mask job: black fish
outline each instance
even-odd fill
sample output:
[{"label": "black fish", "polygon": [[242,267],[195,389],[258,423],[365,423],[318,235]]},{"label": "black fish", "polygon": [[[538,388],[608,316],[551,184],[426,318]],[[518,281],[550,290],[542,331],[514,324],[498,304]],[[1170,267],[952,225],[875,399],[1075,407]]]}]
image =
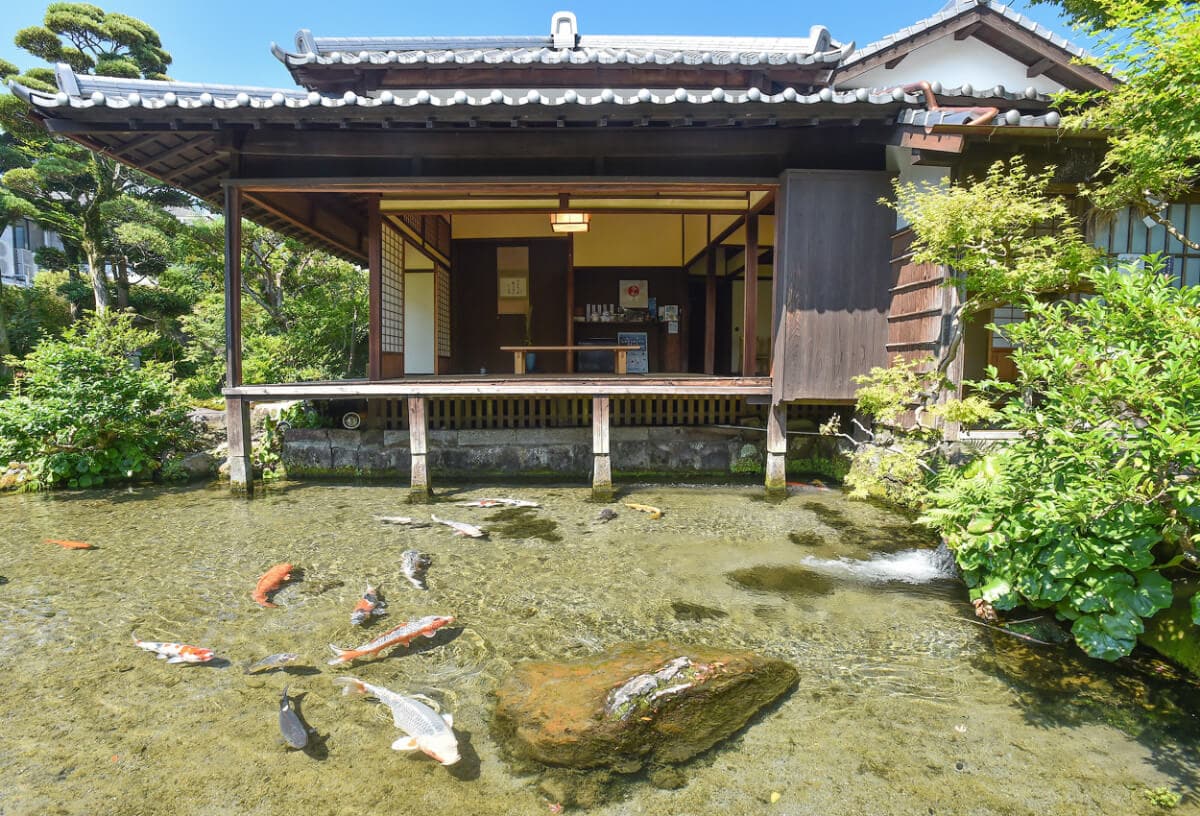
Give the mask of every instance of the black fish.
[{"label": "black fish", "polygon": [[603,523],[605,523],[617,517],[617,513],[610,508],[602,508],[597,515],[597,520]]},{"label": "black fish", "polygon": [[302,749],[308,744],[309,734],[299,717],[291,707],[287,691],[287,686],[284,686],[282,694],[279,711],[279,727],[285,742],[293,748]]}]

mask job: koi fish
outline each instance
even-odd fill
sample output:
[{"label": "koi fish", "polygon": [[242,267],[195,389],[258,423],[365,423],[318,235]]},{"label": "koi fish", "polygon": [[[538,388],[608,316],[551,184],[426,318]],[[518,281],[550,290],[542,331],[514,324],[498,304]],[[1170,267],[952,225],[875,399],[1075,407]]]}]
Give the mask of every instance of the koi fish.
[{"label": "koi fish", "polygon": [[475,538],[481,538],[486,535],[485,531],[475,526],[465,523],[454,521],[441,519],[431,514],[431,519],[436,523],[442,524],[452,528],[457,535]]},{"label": "koi fish", "polygon": [[416,550],[406,550],[401,557],[401,570],[406,579],[416,588],[422,590],[428,589],[425,577],[428,569],[432,564],[432,557]]},{"label": "koi fish", "polygon": [[391,709],[395,726],[405,732],[407,736],[399,738],[392,743],[392,750],[405,751],[419,750],[444,765],[453,765],[461,759],[456,737],[452,729],[453,717],[449,714],[440,714],[420,699],[399,694],[382,687],[373,685],[352,677],[334,678],[334,683],[343,686],[343,694],[356,693],[373,697]]},{"label": "koi fish", "polygon": [[457,504],[462,507],[489,508],[503,506],[517,508],[537,508],[541,506],[537,503],[531,501],[508,498],[485,498],[474,501]]},{"label": "koi fish", "polygon": [[44,543],[53,544],[57,545],[65,549],[80,550],[86,550],[95,549],[94,545],[87,542],[82,541],[55,539],[44,539]]},{"label": "koi fish", "polygon": [[408,526],[416,528],[430,526],[426,523],[418,520],[412,517],[394,516],[375,516],[374,518],[382,523],[396,525]]},{"label": "koi fish", "polygon": [[280,668],[299,659],[300,655],[295,653],[276,653],[268,656],[252,664],[245,670],[244,674],[253,674],[277,668]]},{"label": "koi fish", "polygon": [[606,523],[616,518],[618,514],[610,508],[605,507],[600,510],[597,516],[597,522]]},{"label": "koi fish", "polygon": [[409,646],[413,640],[421,636],[432,638],[437,630],[455,621],[454,616],[427,616],[416,620],[404,622],[366,644],[354,649],[342,649],[332,644],[328,644],[336,657],[328,661],[328,665],[338,665],[368,656],[374,656],[384,650],[394,646]]},{"label": "koi fish", "polygon": [[165,659],[169,664],[186,663],[202,663],[210,661],[214,658],[214,652],[210,649],[172,642],[163,642],[145,641],[138,639],[135,632],[132,636],[135,646],[156,653],[159,659]]},{"label": "koi fish", "polygon": [[631,509],[649,514],[651,519],[660,519],[663,515],[663,511],[656,507],[648,505],[635,503],[625,502],[625,506]]},{"label": "koi fish", "polygon": [[296,713],[291,707],[287,691],[288,687],[284,685],[279,710],[279,725],[281,733],[286,743],[293,748],[302,749],[307,745],[309,737],[308,731],[304,726]]},{"label": "koi fish", "polygon": [[387,614],[385,609],[386,603],[381,600],[376,590],[368,584],[365,593],[354,608],[350,618],[351,625],[362,625],[370,616],[382,616]]},{"label": "koi fish", "polygon": [[292,565],[287,563],[281,563],[272,567],[260,578],[252,595],[252,599],[263,608],[274,608],[278,606],[268,599],[268,594],[277,591],[285,582],[291,578]]}]

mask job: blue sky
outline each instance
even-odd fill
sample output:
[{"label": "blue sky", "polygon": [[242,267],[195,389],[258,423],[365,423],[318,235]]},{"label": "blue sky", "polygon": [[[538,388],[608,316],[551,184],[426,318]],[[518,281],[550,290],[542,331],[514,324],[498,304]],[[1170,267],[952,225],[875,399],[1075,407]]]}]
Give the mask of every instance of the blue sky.
[{"label": "blue sky", "polygon": [[[834,3],[762,1],[754,5],[712,0],[664,2],[634,2],[630,0],[550,0],[546,2],[481,2],[477,0],[364,2],[319,2],[308,0],[90,0],[109,11],[119,11],[144,20],[159,31],[174,60],[170,73],[173,79],[290,87],[290,76],[268,50],[273,40],[290,49],[297,29],[307,26],[317,35],[467,35],[548,33],[551,13],[561,8],[576,12],[581,32],[599,34],[663,34],[805,36],[814,23],[827,26],[836,40],[855,40],[859,46],[937,12],[944,1],[846,0]],[[29,0],[9,0],[7,12],[0,14],[0,56],[25,69],[37,61],[11,44],[16,30],[40,23],[46,3]],[[1031,6],[1016,0],[1016,9],[1073,40],[1081,41],[1049,6]]]}]

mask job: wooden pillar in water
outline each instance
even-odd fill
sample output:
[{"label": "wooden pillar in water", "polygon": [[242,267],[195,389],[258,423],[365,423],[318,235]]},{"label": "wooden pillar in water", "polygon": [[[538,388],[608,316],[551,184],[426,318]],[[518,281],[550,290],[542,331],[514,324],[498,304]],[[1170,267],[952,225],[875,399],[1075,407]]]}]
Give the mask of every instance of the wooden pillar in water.
[{"label": "wooden pillar in water", "polygon": [[758,300],[758,259],[759,249],[758,214],[747,215],[745,226],[746,234],[744,260],[744,297],[742,349],[742,377],[756,376],[756,347]]},{"label": "wooden pillar in water", "polygon": [[[226,370],[226,388],[236,388],[242,385],[241,302],[242,271],[241,266],[241,193],[239,187],[227,186],[224,193],[225,244],[224,267]],[[226,412],[228,459],[231,488],[236,491],[252,492],[253,478],[251,459],[250,401],[232,396],[226,399]]]},{"label": "wooden pillar in water", "polygon": [[592,417],[593,423],[593,453],[594,461],[592,491],[594,500],[611,501],[614,495],[611,470],[610,449],[610,397],[593,397]]},{"label": "wooden pillar in water", "polygon": [[423,397],[409,397],[407,401],[409,420],[411,471],[410,502],[424,503],[429,500],[431,493],[427,461],[428,448],[427,435],[427,400]]},{"label": "wooden pillar in water", "polygon": [[768,495],[786,495],[786,461],[787,439],[786,435],[787,407],[786,403],[773,403],[770,407],[767,419],[767,437],[765,479],[765,486]]}]

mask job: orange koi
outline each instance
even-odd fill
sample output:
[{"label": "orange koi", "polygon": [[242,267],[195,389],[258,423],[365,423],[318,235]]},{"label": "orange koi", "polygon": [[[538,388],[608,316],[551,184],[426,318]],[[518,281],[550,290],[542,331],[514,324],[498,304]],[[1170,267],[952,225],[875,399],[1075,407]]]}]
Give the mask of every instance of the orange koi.
[{"label": "orange koi", "polygon": [[170,664],[183,663],[202,663],[210,661],[215,657],[211,649],[179,643],[144,641],[139,639],[133,634],[133,641],[136,646],[156,654],[159,659],[165,659]]},{"label": "orange koi", "polygon": [[95,549],[94,545],[87,542],[82,541],[55,539],[44,539],[45,543],[57,545],[65,549],[80,550],[86,550]]},{"label": "orange koi", "polygon": [[261,606],[267,608],[273,608],[278,607],[267,598],[268,594],[277,591],[287,581],[291,578],[292,565],[288,563],[281,563],[272,567],[260,578],[252,595],[252,599]]},{"label": "orange koi", "polygon": [[381,616],[387,614],[385,610],[386,604],[379,596],[378,591],[373,587],[367,584],[366,591],[354,608],[350,620],[351,625],[361,625],[372,616]]},{"label": "orange koi", "polygon": [[327,662],[330,666],[349,662],[367,656],[374,656],[386,649],[396,646],[409,646],[413,640],[419,637],[433,638],[437,630],[454,622],[454,616],[427,616],[416,620],[404,622],[366,644],[355,649],[342,649],[330,643],[330,648],[337,657]]}]

